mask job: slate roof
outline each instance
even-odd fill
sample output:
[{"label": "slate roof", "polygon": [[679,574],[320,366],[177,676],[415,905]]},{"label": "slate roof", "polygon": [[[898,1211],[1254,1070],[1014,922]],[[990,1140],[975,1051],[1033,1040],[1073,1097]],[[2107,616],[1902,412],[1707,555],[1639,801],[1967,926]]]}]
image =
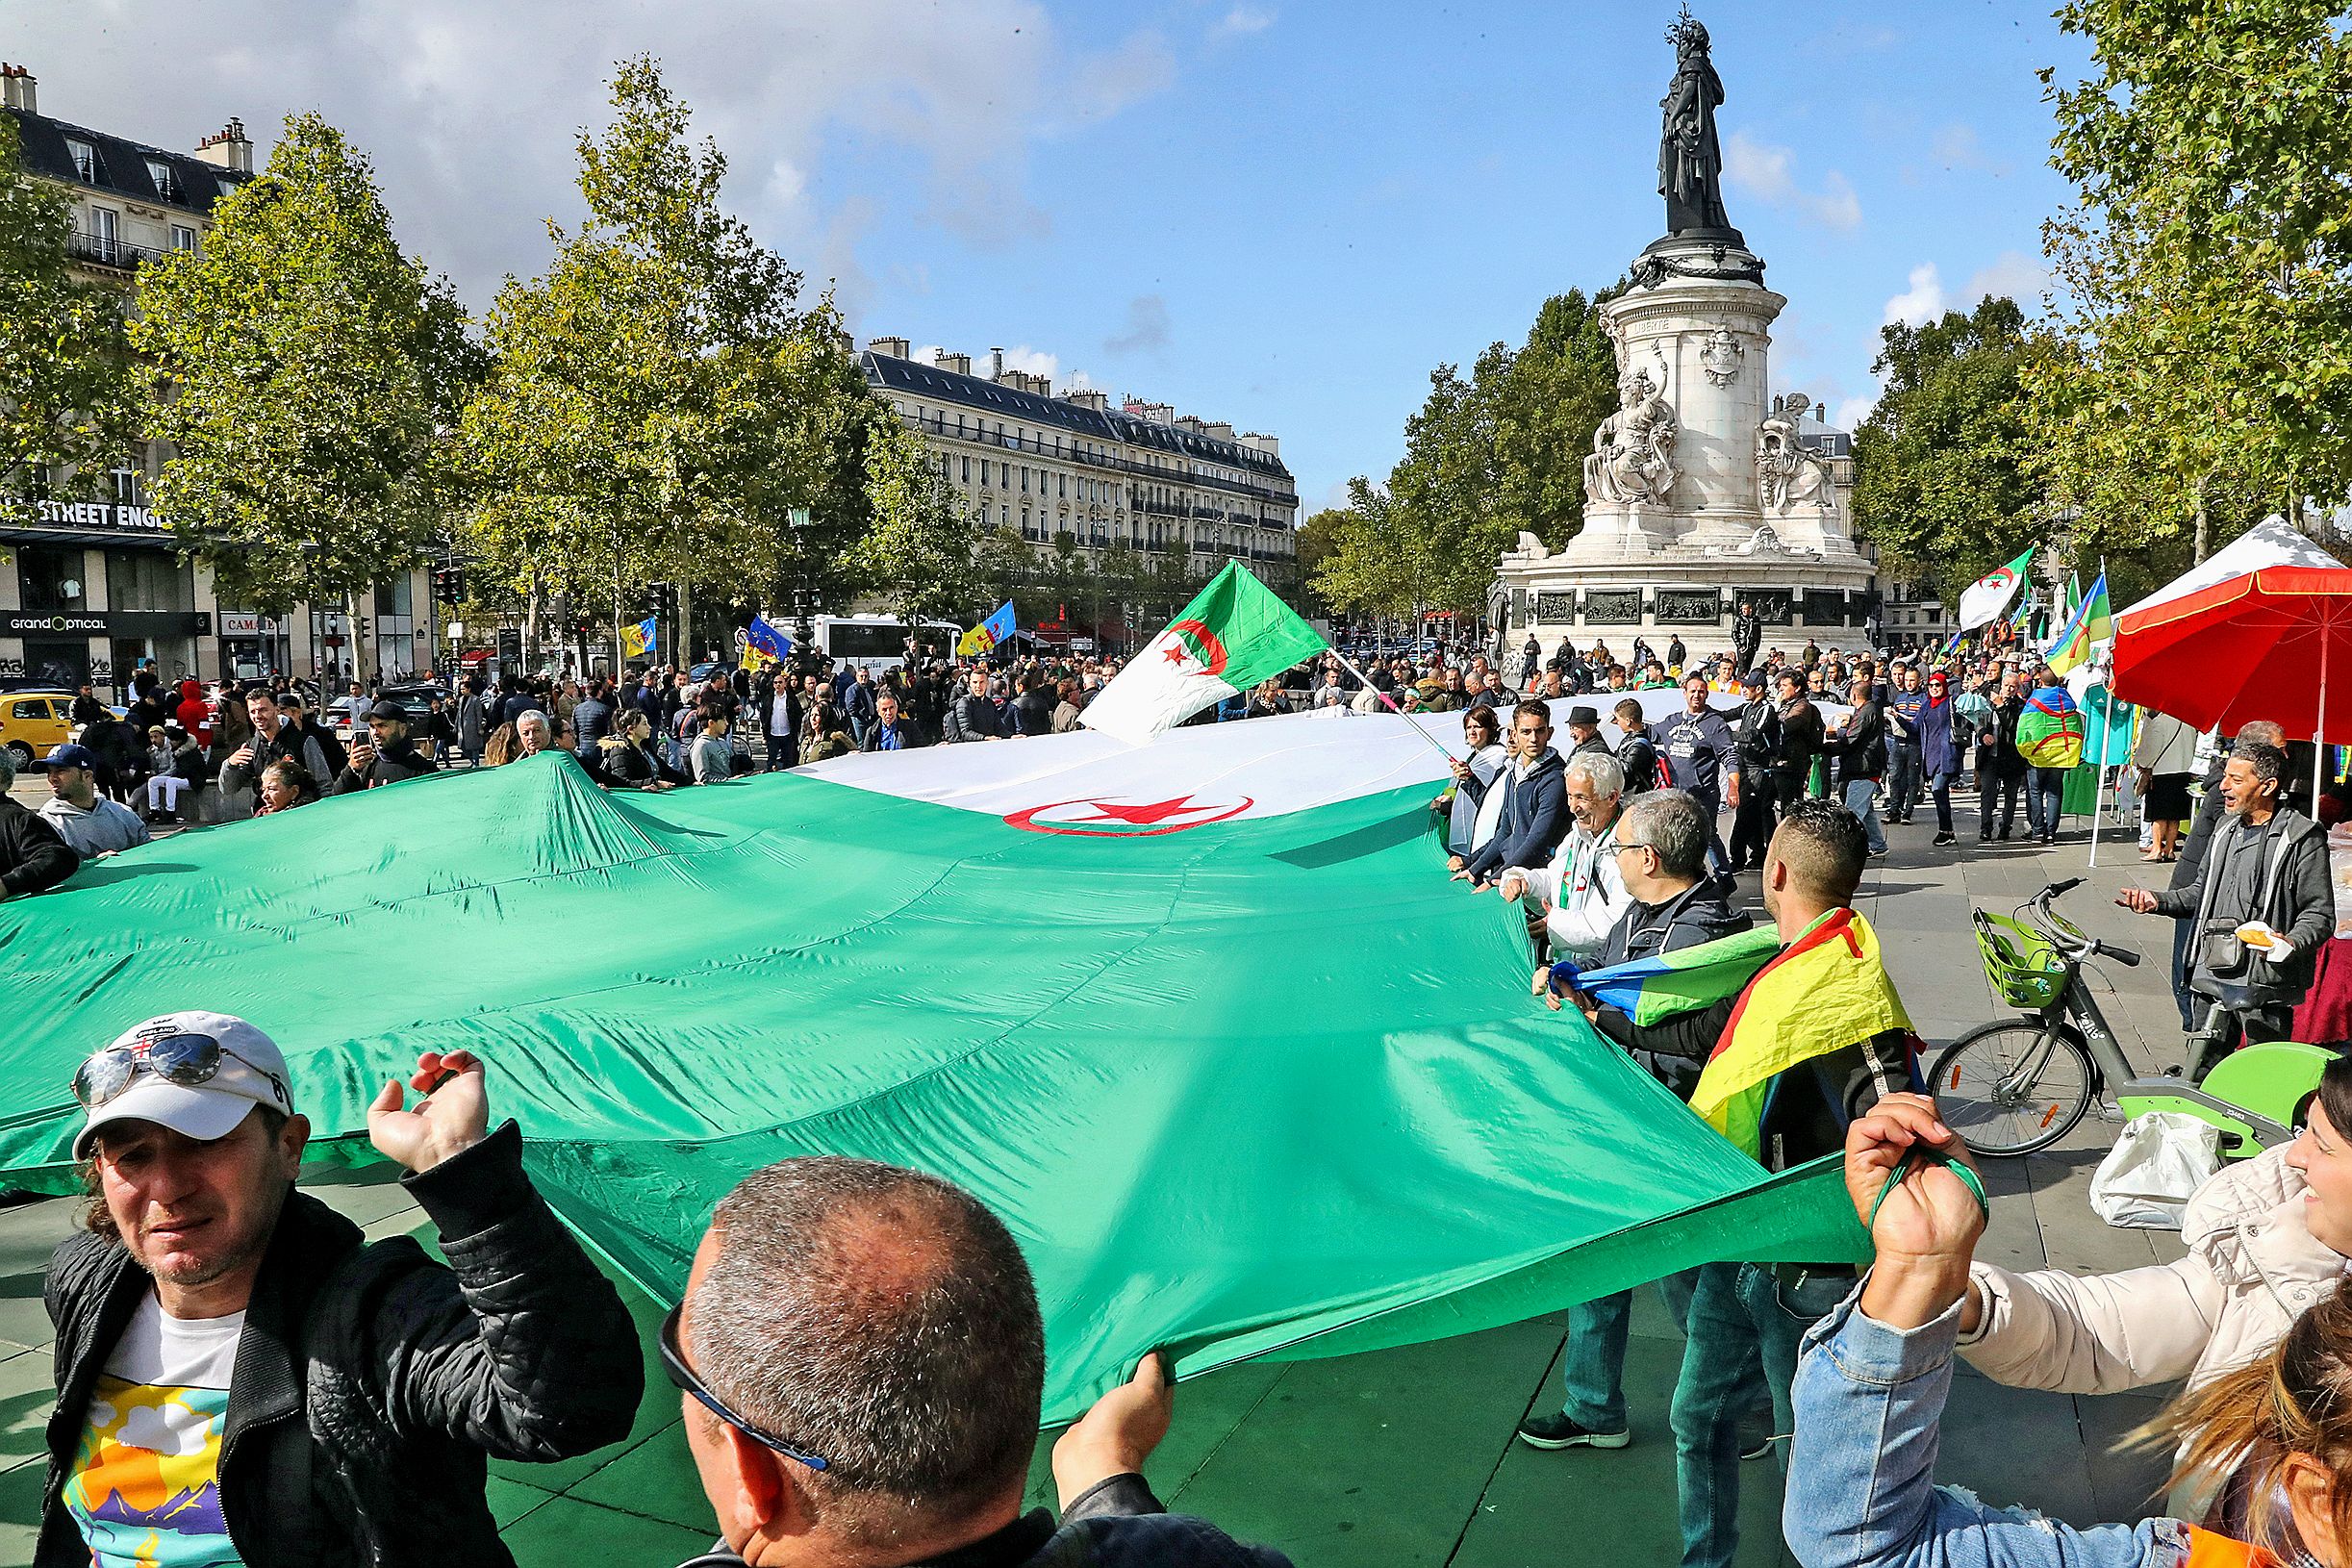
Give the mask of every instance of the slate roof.
[{"label": "slate roof", "polygon": [[[189,153],[162,149],[43,115],[11,108],[0,109],[14,119],[19,136],[22,162],[30,173],[83,188],[112,193],[131,201],[206,215],[220,195],[252,176],[219,167]],[[69,138],[89,144],[96,156],[90,178],[85,179],[66,144]],[[147,164],[154,161],[171,171],[177,189],[167,193],[159,190]]]},{"label": "slate roof", "polygon": [[1268,481],[1290,481],[1292,476],[1277,455],[1117,411],[1100,412],[1055,397],[1029,392],[986,379],[869,350],[859,356],[870,383],[885,390],[968,407],[996,410],[1004,417],[1062,429],[1085,439],[1145,446],[1231,467]]}]

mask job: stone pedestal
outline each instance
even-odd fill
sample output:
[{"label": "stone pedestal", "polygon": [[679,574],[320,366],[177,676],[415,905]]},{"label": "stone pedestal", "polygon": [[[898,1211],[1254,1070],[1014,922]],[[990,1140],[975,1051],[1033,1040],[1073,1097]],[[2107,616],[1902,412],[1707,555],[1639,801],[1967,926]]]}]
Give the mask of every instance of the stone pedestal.
[{"label": "stone pedestal", "polygon": [[1588,461],[1582,529],[1555,555],[1527,535],[1498,565],[1511,610],[1505,646],[1516,648],[1532,629],[1549,654],[1563,632],[1581,648],[1602,640],[1623,657],[1637,635],[1660,650],[1677,635],[1697,655],[1729,648],[1732,615],[1746,597],[1767,618],[1766,642],[1857,645],[1870,605],[1874,567],[1855,548],[1844,518],[1851,465],[1824,426],[1804,424],[1805,398],[1775,400],[1769,392],[1770,326],[1787,301],[1762,285],[1762,262],[1732,240],[1687,236],[1659,240],[1636,259],[1631,291],[1601,308],[1616,348],[1623,405]]}]

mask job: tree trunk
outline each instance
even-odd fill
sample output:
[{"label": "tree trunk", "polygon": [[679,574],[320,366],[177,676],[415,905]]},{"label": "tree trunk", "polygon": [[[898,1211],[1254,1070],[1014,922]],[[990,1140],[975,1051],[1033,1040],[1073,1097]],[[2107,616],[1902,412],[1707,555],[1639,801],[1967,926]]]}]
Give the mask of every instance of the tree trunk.
[{"label": "tree trunk", "polygon": [[[538,572],[534,569],[530,578],[526,596],[525,622],[521,662],[526,671],[535,659],[538,643],[541,601],[541,584]],[[524,670],[509,671],[510,678],[521,674]]]},{"label": "tree trunk", "polygon": [[2206,480],[2201,477],[2197,483],[2194,521],[2192,563],[2203,563],[2209,552],[2209,521]]}]

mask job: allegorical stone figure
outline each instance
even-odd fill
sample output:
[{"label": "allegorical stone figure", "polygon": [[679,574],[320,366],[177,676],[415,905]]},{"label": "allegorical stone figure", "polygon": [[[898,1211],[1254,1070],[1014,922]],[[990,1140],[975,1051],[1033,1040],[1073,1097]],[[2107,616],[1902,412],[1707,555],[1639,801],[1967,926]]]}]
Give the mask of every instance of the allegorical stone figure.
[{"label": "allegorical stone figure", "polygon": [[1665,199],[1668,234],[1732,228],[1721,195],[1722,157],[1714,112],[1725,99],[1723,85],[1710,60],[1708,33],[1685,9],[1666,36],[1677,49],[1678,69],[1663,103],[1663,129],[1659,156],[1659,190]]}]

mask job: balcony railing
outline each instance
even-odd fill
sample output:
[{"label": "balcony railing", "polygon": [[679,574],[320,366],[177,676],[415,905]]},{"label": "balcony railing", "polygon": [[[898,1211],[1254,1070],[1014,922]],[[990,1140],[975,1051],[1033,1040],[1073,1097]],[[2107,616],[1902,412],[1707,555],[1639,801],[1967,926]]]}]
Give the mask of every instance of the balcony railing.
[{"label": "balcony railing", "polygon": [[76,230],[69,234],[68,252],[77,260],[96,266],[130,270],[160,258],[164,253],[155,248],[133,244],[120,240]]}]

